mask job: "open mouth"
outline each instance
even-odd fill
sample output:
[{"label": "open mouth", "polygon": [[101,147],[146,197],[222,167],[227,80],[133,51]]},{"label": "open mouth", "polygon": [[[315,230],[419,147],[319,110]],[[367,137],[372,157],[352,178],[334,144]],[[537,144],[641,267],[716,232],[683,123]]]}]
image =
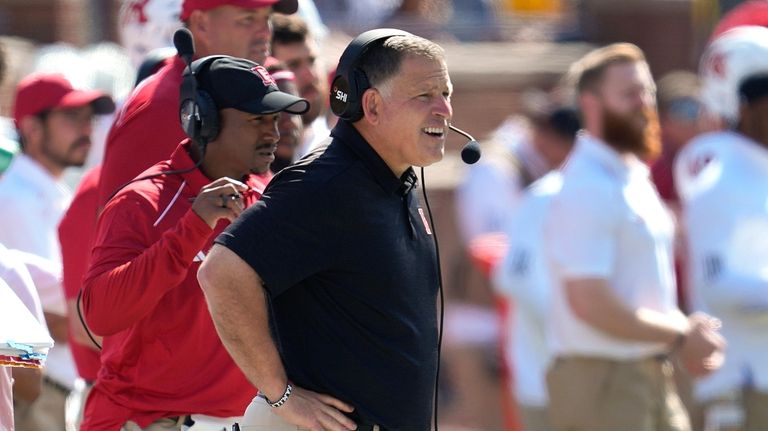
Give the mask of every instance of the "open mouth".
[{"label": "open mouth", "polygon": [[422,129],[422,132],[432,137],[439,138],[443,138],[445,135],[445,128],[441,127],[428,127]]}]

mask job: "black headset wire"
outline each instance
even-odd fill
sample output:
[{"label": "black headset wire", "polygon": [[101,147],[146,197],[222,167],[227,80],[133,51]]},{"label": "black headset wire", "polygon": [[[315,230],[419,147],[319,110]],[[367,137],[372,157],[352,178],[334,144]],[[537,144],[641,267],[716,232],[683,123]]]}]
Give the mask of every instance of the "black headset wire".
[{"label": "black headset wire", "polygon": [[[199,168],[205,156],[207,146],[207,142],[203,142],[200,146],[201,151],[201,155],[197,162],[193,166],[188,168],[165,171],[160,172],[135,178],[119,186],[109,197],[101,209],[110,201],[125,187],[135,182],[152,179],[162,176],[175,175],[179,175],[193,171]],[[86,323],[82,314],[81,308],[82,288],[79,288],[76,304],[76,308],[80,322],[92,343],[101,351],[102,347],[96,340]]]},{"label": "black headset wire", "polygon": [[436,263],[438,274],[438,282],[440,302],[437,350],[436,372],[434,389],[433,412],[434,430],[438,431],[438,401],[441,354],[445,305],[441,265],[437,229],[434,222],[430,205],[427,197],[424,167],[421,167],[420,170],[423,196],[433,234],[433,241],[435,245],[436,257]]}]

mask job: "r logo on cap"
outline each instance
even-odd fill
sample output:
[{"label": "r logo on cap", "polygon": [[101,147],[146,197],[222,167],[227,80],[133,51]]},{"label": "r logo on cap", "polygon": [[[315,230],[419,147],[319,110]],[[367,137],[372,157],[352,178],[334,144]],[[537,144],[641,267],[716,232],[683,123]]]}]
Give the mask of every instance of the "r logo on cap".
[{"label": "r logo on cap", "polygon": [[260,65],[251,68],[251,71],[258,75],[262,80],[265,86],[276,85],[276,84],[273,78],[265,68]]}]

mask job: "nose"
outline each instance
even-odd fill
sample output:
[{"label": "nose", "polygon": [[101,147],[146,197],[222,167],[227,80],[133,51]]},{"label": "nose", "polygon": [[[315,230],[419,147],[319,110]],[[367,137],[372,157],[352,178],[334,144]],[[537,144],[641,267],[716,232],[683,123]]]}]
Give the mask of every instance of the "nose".
[{"label": "nose", "polygon": [[451,120],[453,113],[452,106],[449,97],[445,96],[440,96],[436,101],[433,108],[433,114],[441,118],[447,119],[449,121]]},{"label": "nose", "polygon": [[271,22],[269,18],[265,16],[266,17],[257,18],[253,26],[253,34],[255,38],[260,39],[264,39],[268,40],[271,38],[272,28]]},{"label": "nose", "polygon": [[309,64],[305,64],[299,68],[295,72],[298,80],[302,83],[301,87],[307,84],[316,83],[318,80],[318,73],[313,66]]},{"label": "nose", "polygon": [[280,122],[276,121],[267,121],[260,130],[261,140],[268,142],[273,144],[278,142],[280,138],[280,134],[278,126]]}]

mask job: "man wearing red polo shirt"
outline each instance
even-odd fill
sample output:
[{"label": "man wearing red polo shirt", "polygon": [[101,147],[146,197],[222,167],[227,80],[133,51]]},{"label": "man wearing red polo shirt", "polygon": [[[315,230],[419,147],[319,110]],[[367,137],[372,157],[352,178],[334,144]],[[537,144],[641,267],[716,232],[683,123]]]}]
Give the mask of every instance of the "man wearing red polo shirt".
[{"label": "man wearing red polo shirt", "polygon": [[212,106],[202,119],[218,124],[197,128],[219,132],[194,133],[179,145],[168,160],[155,164],[108,202],[100,216],[89,268],[83,284],[82,303],[83,316],[93,333],[103,337],[101,368],[87,401],[81,431],[180,430],[195,420],[192,431],[227,430],[232,418],[241,415],[256,392],[221,344],[195,275],[214,238],[239,214],[259,197],[265,186],[258,175],[268,171],[279,136],[277,128],[278,114],[302,114],[310,107],[307,101],[280,91],[265,68],[244,59],[222,56],[198,60],[191,65],[198,90],[210,96]]},{"label": "man wearing red polo shirt", "polygon": [[[179,91],[184,64],[177,56],[153,76],[145,80],[131,95],[117,114],[107,139],[98,195],[99,205],[104,205],[111,195],[123,184],[153,164],[165,159],[185,136],[178,124]],[[270,18],[272,12],[291,14],[297,11],[297,0],[183,0],[180,18],[193,35],[197,58],[221,54],[244,58],[263,64],[268,56],[271,37]]]}]

